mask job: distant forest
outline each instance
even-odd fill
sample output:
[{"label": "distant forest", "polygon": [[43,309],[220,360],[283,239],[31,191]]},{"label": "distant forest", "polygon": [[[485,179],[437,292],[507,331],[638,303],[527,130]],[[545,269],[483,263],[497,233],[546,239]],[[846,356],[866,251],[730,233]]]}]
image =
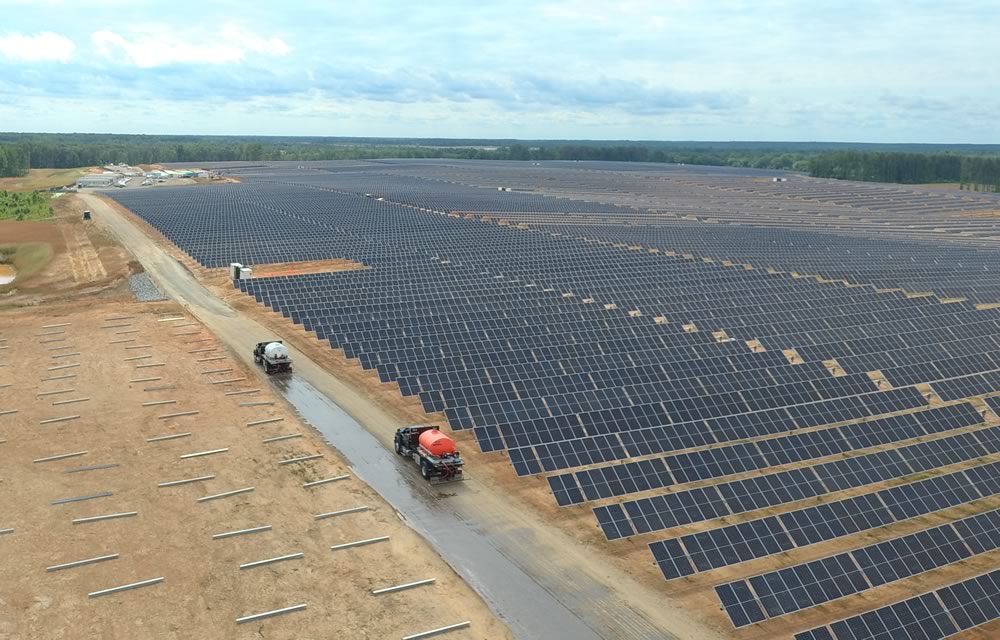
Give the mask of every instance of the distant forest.
[{"label": "distant forest", "polygon": [[981,191],[1000,191],[1000,145],[950,145],[784,142],[613,141],[430,139],[227,136],[178,136],[83,134],[34,134],[0,133],[0,176],[22,176],[31,168],[67,168],[124,162],[132,165],[178,162],[371,159],[376,158],[426,158],[508,160],[592,160],[667,163],[790,170],[818,177],[912,184],[945,182],[962,184],[963,188]]}]

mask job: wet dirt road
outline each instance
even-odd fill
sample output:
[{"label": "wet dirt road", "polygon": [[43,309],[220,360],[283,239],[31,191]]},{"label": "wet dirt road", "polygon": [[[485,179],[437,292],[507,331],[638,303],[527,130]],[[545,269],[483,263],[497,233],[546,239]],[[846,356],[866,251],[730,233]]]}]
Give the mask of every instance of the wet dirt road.
[{"label": "wet dirt road", "polygon": [[[713,640],[723,637],[704,628],[662,594],[652,592],[573,541],[554,527],[546,526],[495,489],[475,481],[473,469],[469,481],[443,488],[424,484],[416,470],[390,452],[394,418],[354,388],[340,381],[296,350],[290,350],[297,372],[285,382],[272,381],[293,407],[353,464],[359,477],[373,487],[475,589],[518,638],[638,640]],[[81,195],[100,223],[110,228],[169,296],[184,306],[238,356],[252,365],[252,349],[258,337],[275,333],[229,307],[194,279],[192,274],[126,218],[93,194]]]}]

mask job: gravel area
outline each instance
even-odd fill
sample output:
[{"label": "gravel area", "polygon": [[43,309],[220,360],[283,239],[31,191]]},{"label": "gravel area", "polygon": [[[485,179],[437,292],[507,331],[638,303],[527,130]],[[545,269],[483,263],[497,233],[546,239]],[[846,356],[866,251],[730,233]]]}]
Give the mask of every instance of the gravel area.
[{"label": "gravel area", "polygon": [[143,272],[129,277],[129,287],[136,299],[143,302],[163,301],[169,299],[159,289],[147,273]]}]

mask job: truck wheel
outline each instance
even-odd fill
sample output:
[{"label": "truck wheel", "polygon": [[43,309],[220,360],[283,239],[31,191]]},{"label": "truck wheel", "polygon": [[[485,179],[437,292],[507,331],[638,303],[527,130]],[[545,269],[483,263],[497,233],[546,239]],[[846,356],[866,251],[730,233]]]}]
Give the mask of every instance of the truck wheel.
[{"label": "truck wheel", "polygon": [[402,447],[400,442],[398,438],[397,438],[395,439],[394,440],[394,446],[396,454],[402,456],[403,454]]},{"label": "truck wheel", "polygon": [[425,460],[421,460],[420,469],[422,477],[426,480],[430,480],[430,470],[429,466]]}]

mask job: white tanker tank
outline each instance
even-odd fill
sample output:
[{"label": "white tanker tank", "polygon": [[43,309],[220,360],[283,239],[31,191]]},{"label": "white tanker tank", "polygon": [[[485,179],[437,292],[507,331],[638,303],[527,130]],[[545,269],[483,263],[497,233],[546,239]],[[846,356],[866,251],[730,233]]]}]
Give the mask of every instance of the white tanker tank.
[{"label": "white tanker tank", "polygon": [[291,371],[291,360],[288,350],[281,341],[258,342],[254,350],[254,357],[255,363],[263,367],[267,374],[286,373]]},{"label": "white tanker tank", "polygon": [[287,348],[280,342],[271,342],[266,345],[264,351],[265,357],[269,359],[284,360],[289,358],[289,353]]}]

